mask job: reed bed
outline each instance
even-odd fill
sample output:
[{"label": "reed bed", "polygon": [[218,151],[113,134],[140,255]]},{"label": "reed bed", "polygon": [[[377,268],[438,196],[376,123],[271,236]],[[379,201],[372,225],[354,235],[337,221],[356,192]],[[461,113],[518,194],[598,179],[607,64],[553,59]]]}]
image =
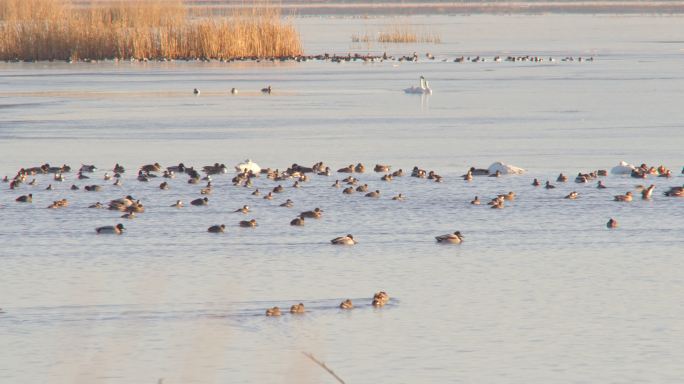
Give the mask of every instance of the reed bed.
[{"label": "reed bed", "polygon": [[1,0],[0,5],[0,59],[7,60],[152,59],[227,59],[247,57],[262,58],[273,58],[297,56],[303,54],[298,33],[290,21],[281,17],[280,8],[259,3],[250,8],[237,9],[224,16],[200,15],[196,10],[192,11],[179,0],[114,1],[75,6],[68,0]]},{"label": "reed bed", "polygon": [[353,42],[364,42],[362,43],[376,42],[384,44],[391,43],[426,43],[437,44],[441,43],[441,38],[439,34],[427,32],[419,32],[413,29],[411,26],[403,24],[388,25],[374,36],[368,33],[360,34],[353,34],[351,38]]}]

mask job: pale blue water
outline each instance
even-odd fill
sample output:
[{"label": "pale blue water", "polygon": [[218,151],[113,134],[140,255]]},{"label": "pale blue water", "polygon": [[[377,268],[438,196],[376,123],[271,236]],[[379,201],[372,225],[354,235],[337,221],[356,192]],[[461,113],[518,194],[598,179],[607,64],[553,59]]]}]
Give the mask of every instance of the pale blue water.
[{"label": "pale blue water", "polygon": [[[93,163],[100,168],[91,180],[55,182],[47,176],[36,176],[38,184],[13,190],[0,184],[1,246],[0,383],[148,383],[275,382],[333,382],[331,377],[300,353],[312,352],[348,382],[679,382],[684,374],[682,248],[684,200],[661,195],[669,187],[683,184],[684,115],[681,17],[575,16],[416,17],[412,22],[439,26],[444,44],[428,47],[438,60],[413,63],[198,63],[0,64],[0,175],[12,175],[22,166]],[[231,166],[249,156],[264,167],[284,168],[294,162],[307,165],[322,160],[335,169],[351,163],[389,163],[408,172],[415,164],[446,176],[443,184],[404,176],[386,184],[372,171],[358,177],[383,194],[378,201],[329,187],[339,176],[317,177],[268,201],[250,195],[251,189],[231,186],[232,174],[216,176],[208,207],[169,208],[174,201],[198,198],[200,187],[179,176],[168,191],[159,190],[160,178],[146,184],[134,180],[135,169],[144,163],[203,165],[221,162]],[[349,42],[350,35],[380,20],[297,19],[308,52],[362,50]],[[675,177],[641,180],[612,175],[604,178],[607,190],[572,182],[575,173],[610,168],[622,160],[672,167]],[[463,55],[532,54],[543,56],[595,56],[595,62],[515,63],[456,63],[439,61]],[[467,184],[458,177],[471,165],[485,167],[497,160],[527,168],[527,175],[477,179]],[[140,199],[148,210],[132,221],[121,220],[118,212],[85,208],[129,193]],[[514,190],[519,197],[500,211],[468,204],[475,194],[484,199]],[[612,202],[612,196],[652,182],[656,187],[653,201]],[[303,316],[264,317],[264,309],[274,305],[283,307],[302,301],[309,311]],[[296,229],[287,225],[300,211],[321,207],[325,216]],[[422,74],[430,80],[435,94],[424,98],[403,93]],[[460,229],[467,238],[461,246],[437,246],[433,236]],[[560,171],[572,177],[552,192],[530,186],[533,177],[554,181]],[[121,189],[101,178],[117,161],[128,167]],[[129,228],[124,236],[97,236],[94,227],[122,222]],[[328,239],[352,232],[360,243],[353,247],[332,247]],[[371,295],[385,289],[393,299],[382,310],[370,307]],[[105,184],[104,192],[69,191],[70,184]],[[44,208],[58,198],[68,198],[70,207],[58,211]],[[208,225],[226,223],[226,235],[206,234]],[[347,313],[337,309],[338,303],[350,297],[358,307]],[[250,217],[260,222],[257,229],[238,228],[237,222]],[[20,205],[14,198],[33,192],[34,204]],[[265,192],[277,184],[260,177],[255,185]],[[395,53],[425,52],[428,48],[399,47]],[[253,215],[231,213],[244,204],[252,206]],[[610,216],[621,222],[615,231],[604,228]],[[561,198],[574,189],[582,195],[575,202]],[[277,207],[287,197],[295,201],[294,209]],[[274,94],[264,97],[257,90],[271,84]],[[405,203],[389,200],[396,192],[407,195]]]}]

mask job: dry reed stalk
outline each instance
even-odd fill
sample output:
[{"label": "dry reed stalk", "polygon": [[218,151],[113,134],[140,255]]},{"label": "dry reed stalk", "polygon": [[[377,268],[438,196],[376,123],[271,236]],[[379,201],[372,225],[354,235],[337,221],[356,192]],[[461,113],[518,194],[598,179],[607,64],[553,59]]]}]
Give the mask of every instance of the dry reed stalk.
[{"label": "dry reed stalk", "polygon": [[316,359],[314,355],[310,353],[302,352],[303,354],[325,370],[335,378],[339,383],[344,384],[346,383],[338,376],[338,375],[334,373],[334,371],[329,368],[325,363],[320,361]]},{"label": "dry reed stalk", "polygon": [[280,9],[255,2],[253,8],[242,8],[234,10],[228,15],[219,17],[195,11],[191,13],[180,0],[114,1],[75,7],[67,0],[1,0],[0,5],[0,59],[5,60],[134,59],[227,59],[243,57],[287,57],[301,55],[302,51],[299,35],[291,22],[282,19]]}]

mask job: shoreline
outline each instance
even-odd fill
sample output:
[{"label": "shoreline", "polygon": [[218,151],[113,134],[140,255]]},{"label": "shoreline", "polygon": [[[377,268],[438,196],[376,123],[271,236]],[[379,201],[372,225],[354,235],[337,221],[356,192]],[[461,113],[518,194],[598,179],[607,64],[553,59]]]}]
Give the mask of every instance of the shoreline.
[{"label": "shoreline", "polygon": [[[520,1],[502,2],[491,1],[477,2],[473,1],[457,2],[450,1],[446,2],[438,1],[421,2],[417,1],[403,2],[397,2],[387,1],[378,3],[365,1],[353,2],[315,1],[311,2],[291,1],[284,0],[280,3],[279,8],[285,13],[310,16],[337,15],[347,16],[358,15],[380,16],[385,15],[433,15],[456,14],[538,14],[552,13],[591,14],[684,14],[684,1],[654,1],[650,2],[634,1],[532,1],[524,2]],[[231,0],[188,0],[188,7],[209,9],[213,12],[218,12],[254,6]]]}]

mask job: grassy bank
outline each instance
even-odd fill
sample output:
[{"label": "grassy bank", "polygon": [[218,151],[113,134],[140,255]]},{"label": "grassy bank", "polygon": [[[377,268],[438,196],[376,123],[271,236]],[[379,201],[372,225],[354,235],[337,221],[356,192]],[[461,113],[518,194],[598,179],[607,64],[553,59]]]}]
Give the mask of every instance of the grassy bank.
[{"label": "grassy bank", "polygon": [[195,8],[192,12],[179,0],[120,1],[74,6],[67,0],[1,0],[0,5],[0,60],[130,59],[192,59],[196,58],[225,59],[241,57],[283,57],[303,54],[299,36],[293,25],[282,18],[279,9],[260,3],[251,8],[235,9],[225,16],[204,15]]}]

